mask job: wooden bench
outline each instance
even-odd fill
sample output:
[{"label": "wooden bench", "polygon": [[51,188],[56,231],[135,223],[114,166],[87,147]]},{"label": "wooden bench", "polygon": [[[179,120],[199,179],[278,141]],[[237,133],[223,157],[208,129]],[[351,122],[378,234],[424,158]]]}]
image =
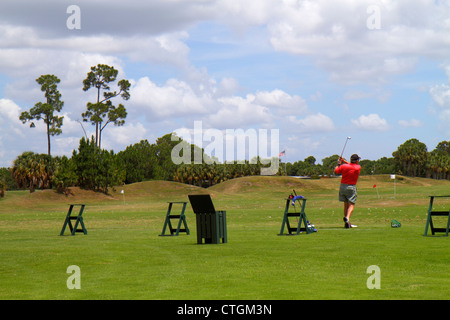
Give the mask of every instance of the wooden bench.
[{"label": "wooden bench", "polygon": [[[430,200],[426,223],[424,236],[427,236],[429,227],[431,230],[433,236],[437,232],[444,232],[446,237],[447,235],[448,237],[450,226],[450,208],[449,211],[433,211],[433,206],[435,198],[445,198],[450,197],[450,195],[446,195],[448,196],[430,196]],[[447,219],[447,224],[446,228],[436,228],[434,225],[432,217],[434,217],[435,216],[445,216],[449,219]]]},{"label": "wooden bench", "polygon": [[[87,235],[87,231],[84,224],[82,215],[84,211],[86,205],[84,204],[69,204],[69,209],[67,214],[61,231],[60,236],[64,235],[65,230],[68,224],[70,229],[71,235],[75,235],[77,231],[78,232],[81,233],[81,232]],[[71,216],[73,209],[76,206],[80,206],[80,208],[79,212],[77,216]],[[75,220],[75,225],[72,225],[72,220]],[[79,224],[80,226],[81,224],[81,229],[77,229]]]},{"label": "wooden bench", "polygon": [[[171,236],[178,236],[180,232],[184,232],[188,235],[190,234],[185,215],[185,211],[187,203],[188,202],[167,202],[169,203],[163,228],[162,233],[160,236],[166,236],[165,232],[166,232],[167,227],[169,227],[170,235]],[[171,214],[172,208],[174,204],[180,204],[182,205],[181,212],[180,214]],[[177,228],[172,227],[171,219],[178,219]],[[182,224],[184,224],[184,228],[180,228]]]},{"label": "wooden bench", "polygon": [[[300,212],[293,212],[289,211],[292,198],[287,198],[283,218],[281,229],[279,235],[298,235],[305,230],[307,234],[314,232],[307,226],[307,220],[305,210],[306,203],[307,199],[302,197],[296,201],[301,201]],[[297,217],[299,223],[295,227],[291,227],[291,224],[288,217]],[[285,226],[288,233],[284,234]],[[303,222],[304,227],[301,226]]]}]

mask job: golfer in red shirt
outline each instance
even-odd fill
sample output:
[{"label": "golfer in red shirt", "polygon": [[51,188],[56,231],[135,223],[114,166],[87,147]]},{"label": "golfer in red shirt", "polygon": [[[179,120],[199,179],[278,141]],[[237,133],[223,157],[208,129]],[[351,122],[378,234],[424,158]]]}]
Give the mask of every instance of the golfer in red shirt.
[{"label": "golfer in red shirt", "polygon": [[357,190],[356,186],[359,176],[362,167],[358,164],[360,159],[360,157],[356,154],[351,155],[351,161],[350,163],[341,157],[339,159],[339,165],[335,169],[335,174],[342,174],[342,175],[339,193],[339,201],[344,202],[344,216],[345,228],[353,228],[358,226],[352,225],[349,221],[354,209],[357,198]]}]

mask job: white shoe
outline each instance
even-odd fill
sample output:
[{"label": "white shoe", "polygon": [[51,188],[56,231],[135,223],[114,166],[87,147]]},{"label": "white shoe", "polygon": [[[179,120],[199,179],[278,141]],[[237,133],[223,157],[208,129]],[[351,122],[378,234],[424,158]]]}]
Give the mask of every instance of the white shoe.
[{"label": "white shoe", "polygon": [[354,228],[358,227],[356,225],[352,225],[349,221],[348,218],[344,217],[343,220],[345,224],[344,227],[347,228]]},{"label": "white shoe", "polygon": [[346,217],[343,218],[345,225],[344,227],[347,228],[357,228],[357,225],[352,225]]}]

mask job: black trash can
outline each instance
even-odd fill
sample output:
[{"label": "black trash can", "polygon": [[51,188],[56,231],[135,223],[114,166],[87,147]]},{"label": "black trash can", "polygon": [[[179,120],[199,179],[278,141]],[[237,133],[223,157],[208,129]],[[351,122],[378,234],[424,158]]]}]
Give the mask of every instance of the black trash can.
[{"label": "black trash can", "polygon": [[226,211],[216,211],[209,195],[188,195],[189,199],[194,212],[196,215],[197,237],[197,244],[214,244],[227,243],[227,234]]}]

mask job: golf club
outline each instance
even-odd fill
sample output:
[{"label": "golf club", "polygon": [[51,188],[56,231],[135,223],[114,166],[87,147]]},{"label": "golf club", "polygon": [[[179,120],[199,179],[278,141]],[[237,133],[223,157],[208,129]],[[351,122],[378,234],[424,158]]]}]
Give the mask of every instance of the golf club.
[{"label": "golf club", "polygon": [[[352,137],[347,137],[347,138],[342,151],[340,157],[341,159],[343,155],[343,154],[347,144],[348,140],[352,139],[350,138]],[[338,158],[338,162],[339,164],[339,160]]]}]

